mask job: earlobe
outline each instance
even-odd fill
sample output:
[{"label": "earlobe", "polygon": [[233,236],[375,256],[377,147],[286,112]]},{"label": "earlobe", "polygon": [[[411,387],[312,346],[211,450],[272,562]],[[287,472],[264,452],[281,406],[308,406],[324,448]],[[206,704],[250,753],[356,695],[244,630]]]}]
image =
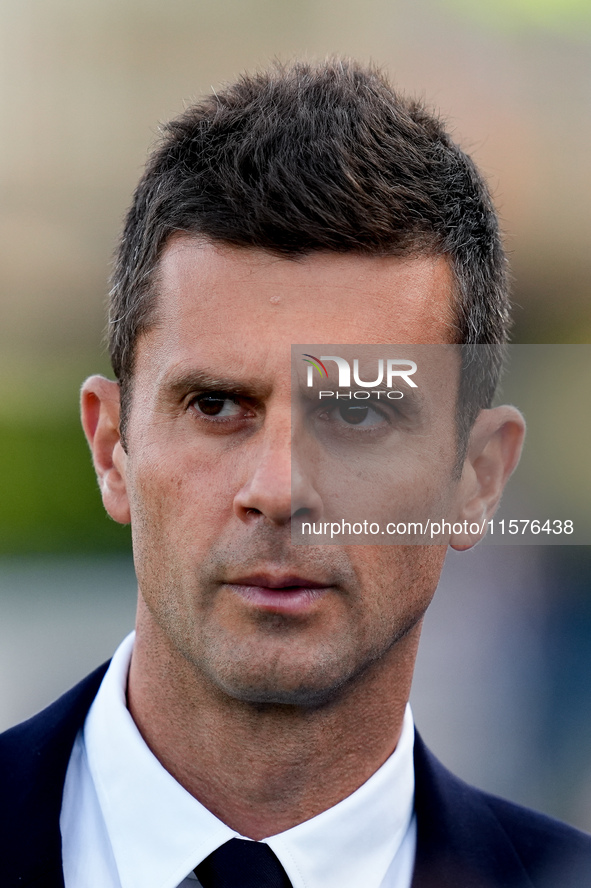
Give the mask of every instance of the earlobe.
[{"label": "earlobe", "polygon": [[504,405],[499,407],[481,411],[475,422],[471,433],[456,501],[456,513],[455,522],[462,525],[462,532],[451,536],[450,543],[453,549],[461,551],[471,548],[485,535],[488,521],[492,518],[498,506],[507,481],[519,462],[525,435],[525,419],[515,407]]},{"label": "earlobe", "polygon": [[130,523],[130,514],[126,483],[126,454],[121,443],[119,428],[120,412],[120,397],[118,384],[101,376],[91,376],[84,382],[81,392],[81,418],[85,434],[90,447],[104,506],[109,515],[116,521],[123,524]]}]

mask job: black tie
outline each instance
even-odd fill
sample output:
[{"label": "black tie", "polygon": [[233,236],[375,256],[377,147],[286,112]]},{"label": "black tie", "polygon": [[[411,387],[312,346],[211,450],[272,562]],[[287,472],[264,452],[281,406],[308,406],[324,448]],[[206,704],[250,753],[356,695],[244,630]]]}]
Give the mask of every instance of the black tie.
[{"label": "black tie", "polygon": [[217,849],[195,868],[195,872],[203,888],[292,888],[286,873],[273,851],[264,843],[233,838]]}]

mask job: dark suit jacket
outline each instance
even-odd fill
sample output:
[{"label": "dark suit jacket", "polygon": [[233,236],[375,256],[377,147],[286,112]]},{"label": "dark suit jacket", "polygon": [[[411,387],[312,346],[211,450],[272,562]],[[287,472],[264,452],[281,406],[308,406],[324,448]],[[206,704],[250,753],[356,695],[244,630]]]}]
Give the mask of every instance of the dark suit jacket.
[{"label": "dark suit jacket", "polygon": [[[452,775],[430,754],[418,736],[415,742],[415,761],[417,833],[417,854],[412,888],[584,888],[591,887],[591,838],[556,821],[475,790]],[[59,823],[63,786],[71,749],[106,670],[105,664],[40,714],[0,736],[0,888],[63,888]]]}]

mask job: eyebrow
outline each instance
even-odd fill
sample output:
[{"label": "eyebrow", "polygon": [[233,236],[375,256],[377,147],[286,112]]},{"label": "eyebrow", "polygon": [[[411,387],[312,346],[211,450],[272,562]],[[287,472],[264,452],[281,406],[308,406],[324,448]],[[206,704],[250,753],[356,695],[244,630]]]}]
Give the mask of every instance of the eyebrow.
[{"label": "eyebrow", "polygon": [[165,375],[159,386],[161,395],[167,398],[181,399],[189,392],[196,391],[200,393],[215,392],[222,392],[241,397],[262,398],[268,395],[270,390],[268,386],[264,386],[255,379],[238,380],[230,377],[214,376],[204,370],[193,369],[185,372],[171,372]]}]

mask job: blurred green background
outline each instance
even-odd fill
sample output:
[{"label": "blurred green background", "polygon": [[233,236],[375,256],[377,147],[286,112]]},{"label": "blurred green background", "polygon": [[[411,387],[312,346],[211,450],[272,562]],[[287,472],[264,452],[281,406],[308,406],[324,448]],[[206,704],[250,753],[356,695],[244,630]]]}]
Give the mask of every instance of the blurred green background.
[{"label": "blurred green background", "polygon": [[[457,140],[473,155],[489,179],[501,214],[514,274],[516,343],[586,343],[591,338],[591,137],[591,0],[195,0],[2,0],[0,14],[0,727],[15,722],[50,700],[111,652],[133,621],[134,584],[128,532],[105,517],[77,416],[78,390],[86,374],[109,371],[102,344],[109,263],[120,223],[160,123],[181,111],[189,100],[275,57],[349,55],[383,64],[400,89],[423,96],[441,110]],[[451,557],[426,626],[414,690],[414,710],[426,739],[451,767],[468,780],[591,828],[591,548],[576,546],[547,551],[537,546],[510,551],[495,547]],[[567,433],[577,435],[576,415]]]},{"label": "blurred green background", "polygon": [[145,0],[4,0],[0,10],[0,104],[3,133],[0,149],[0,553],[109,551],[128,548],[129,536],[103,516],[76,416],[77,390],[86,373],[108,369],[101,347],[105,297],[111,252],[122,216],[160,122],[181,111],[187,101],[247,68],[263,65],[274,56],[346,54],[383,63],[401,88],[427,97],[446,116],[458,140],[473,153],[490,179],[503,220],[515,276],[516,319],[515,342],[586,342],[591,334],[589,303],[591,171],[589,152],[591,129],[591,3],[587,0],[413,0],[344,0],[338,4],[324,0],[173,0],[165,4]]}]

